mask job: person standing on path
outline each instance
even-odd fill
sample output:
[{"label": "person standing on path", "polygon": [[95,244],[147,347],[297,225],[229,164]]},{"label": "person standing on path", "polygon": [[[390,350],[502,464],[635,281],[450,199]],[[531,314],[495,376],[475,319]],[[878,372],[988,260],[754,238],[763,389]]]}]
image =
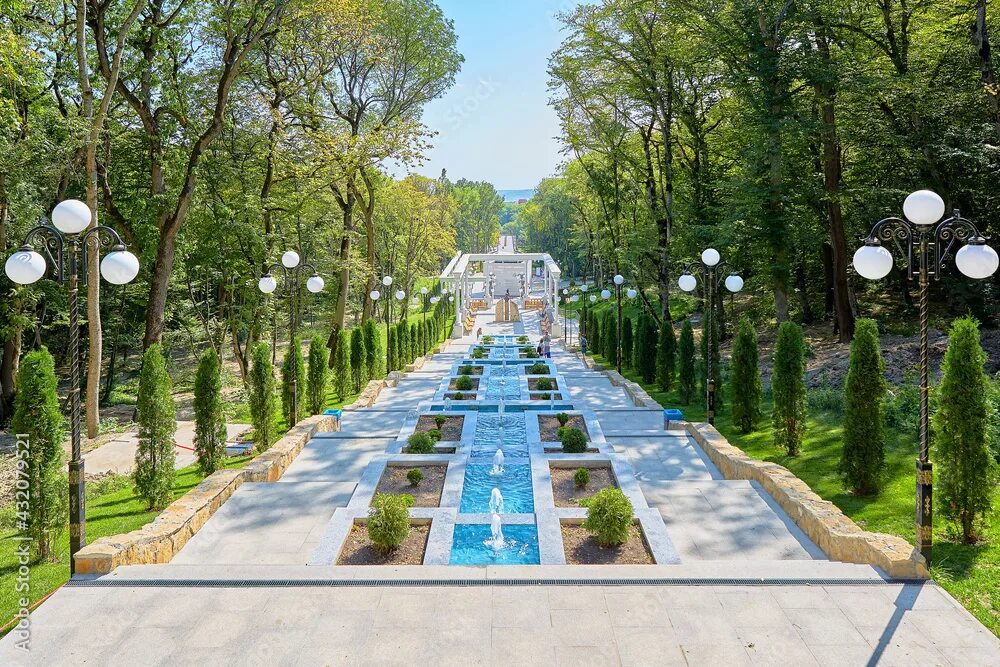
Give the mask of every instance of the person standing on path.
[{"label": "person standing on path", "polygon": [[583,334],[579,334],[579,343],[582,354],[585,355],[587,354],[587,350],[588,342],[586,338]]}]

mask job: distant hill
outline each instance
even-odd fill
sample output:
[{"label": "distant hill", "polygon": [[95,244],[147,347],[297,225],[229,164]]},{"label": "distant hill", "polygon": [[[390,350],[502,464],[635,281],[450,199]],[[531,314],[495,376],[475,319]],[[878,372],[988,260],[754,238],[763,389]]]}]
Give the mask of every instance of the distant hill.
[{"label": "distant hill", "polygon": [[514,203],[521,199],[530,199],[535,193],[535,189],[518,189],[514,190],[498,190],[498,193],[503,197],[506,202]]}]

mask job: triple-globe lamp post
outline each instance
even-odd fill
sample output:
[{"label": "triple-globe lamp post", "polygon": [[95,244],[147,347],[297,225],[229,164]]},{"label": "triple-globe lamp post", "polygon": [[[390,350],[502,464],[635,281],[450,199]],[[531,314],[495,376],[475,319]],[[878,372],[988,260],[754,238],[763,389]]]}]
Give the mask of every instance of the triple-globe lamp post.
[{"label": "triple-globe lamp post", "polygon": [[[44,276],[48,268],[45,257],[52,263],[54,278],[68,288],[70,370],[69,398],[70,402],[71,455],[69,468],[70,562],[71,574],[76,572],[73,557],[86,543],[85,490],[85,469],[81,451],[79,301],[80,266],[85,281],[90,255],[104,248],[109,250],[100,263],[100,272],[106,281],[115,285],[125,285],[138,275],[139,265],[137,257],[127,250],[120,236],[108,226],[91,226],[92,218],[90,208],[83,202],[71,199],[59,203],[52,212],[51,226],[44,222],[28,232],[21,247],[6,260],[5,273],[15,284],[32,285]],[[44,255],[35,250],[35,243],[40,247]]]},{"label": "triple-globe lamp post", "polygon": [[690,293],[696,289],[700,278],[702,286],[704,318],[703,336],[705,340],[707,352],[705,356],[706,372],[706,410],[708,423],[714,425],[715,415],[715,381],[713,365],[714,350],[713,341],[715,334],[715,301],[717,288],[722,283],[731,293],[737,293],[744,287],[744,281],[735,271],[720,279],[723,269],[728,266],[728,262],[722,262],[720,254],[715,248],[708,248],[702,252],[700,261],[693,261],[684,270],[678,280],[678,286],[684,291]]},{"label": "triple-globe lamp post", "polygon": [[893,266],[893,256],[883,243],[891,242],[905,259],[905,269],[908,280],[918,280],[920,320],[920,371],[919,448],[916,463],[916,541],[929,567],[932,553],[933,483],[932,465],[929,458],[929,377],[928,328],[929,287],[931,278],[938,281],[943,267],[952,259],[961,274],[974,279],[984,279],[993,275],[1000,264],[1000,258],[972,222],[962,217],[957,209],[953,210],[952,216],[942,220],[946,209],[942,198],[931,190],[920,190],[910,194],[903,203],[904,218],[890,217],[877,222],[865,240],[865,244],[855,252],[853,263],[858,273],[868,280],[878,280],[887,276]]},{"label": "triple-globe lamp post", "polygon": [[[311,275],[306,281],[306,287],[308,291],[315,294],[323,290],[325,282],[312,265],[302,262],[299,253],[293,250],[288,250],[283,253],[280,261],[270,265],[258,282],[258,289],[267,296],[271,294],[277,289],[277,281],[274,274],[279,272],[284,280],[289,321],[290,341],[290,354],[294,352],[291,347],[296,345],[297,315],[300,298],[300,285],[303,271],[311,271]],[[291,413],[289,427],[297,425],[299,412],[298,375],[298,365],[293,358],[291,365]]]}]

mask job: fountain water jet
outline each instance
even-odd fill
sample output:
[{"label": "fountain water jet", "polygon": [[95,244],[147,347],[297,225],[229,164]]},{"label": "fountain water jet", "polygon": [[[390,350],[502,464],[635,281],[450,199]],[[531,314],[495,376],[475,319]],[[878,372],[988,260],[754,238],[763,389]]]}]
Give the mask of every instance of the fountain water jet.
[{"label": "fountain water jet", "polygon": [[497,476],[503,474],[505,468],[503,468],[505,459],[502,450],[498,448],[493,458],[493,465],[491,469],[491,475]]},{"label": "fountain water jet", "polygon": [[492,488],[489,504],[489,510],[491,514],[497,515],[504,512],[504,500],[499,488]]},{"label": "fountain water jet", "polygon": [[502,524],[500,516],[498,514],[494,513],[491,520],[491,539],[486,542],[494,551],[499,551],[505,546],[502,528]]}]

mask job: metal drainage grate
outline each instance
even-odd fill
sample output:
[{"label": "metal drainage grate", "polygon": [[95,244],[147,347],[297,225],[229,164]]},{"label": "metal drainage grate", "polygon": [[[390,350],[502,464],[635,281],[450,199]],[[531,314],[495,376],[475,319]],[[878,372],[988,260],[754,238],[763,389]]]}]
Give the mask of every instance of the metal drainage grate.
[{"label": "metal drainage grate", "polygon": [[923,580],[907,579],[861,579],[839,578],[812,579],[798,578],[695,578],[539,579],[298,579],[132,579],[111,578],[107,579],[72,579],[66,585],[71,587],[210,588],[271,588],[294,587],[477,587],[493,586],[500,587],[529,586],[777,586],[871,586],[927,583]]}]

